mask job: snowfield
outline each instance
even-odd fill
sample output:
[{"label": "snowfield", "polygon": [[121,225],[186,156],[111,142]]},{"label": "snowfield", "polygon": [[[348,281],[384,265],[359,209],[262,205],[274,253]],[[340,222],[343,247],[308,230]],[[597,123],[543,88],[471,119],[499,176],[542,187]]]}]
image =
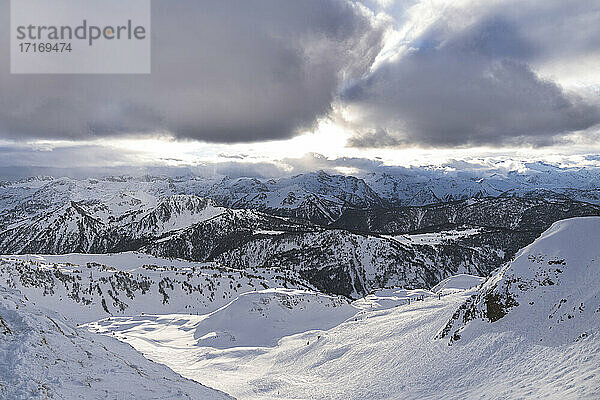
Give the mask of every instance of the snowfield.
[{"label": "snowfield", "polygon": [[164,363],[180,374],[226,392],[239,399],[385,399],[533,398],[594,399],[600,395],[600,378],[598,367],[600,360],[600,341],[596,338],[555,347],[532,343],[511,332],[483,334],[471,341],[449,346],[447,341],[434,339],[435,335],[470,292],[421,301],[380,311],[366,312],[329,330],[314,330],[282,338],[276,347],[232,347],[225,349],[203,347],[194,336],[195,331],[168,318],[148,329],[148,325],[131,320],[116,321],[113,325],[104,327],[154,361]]},{"label": "snowfield", "polygon": [[[145,333],[151,332],[156,342],[163,342],[161,329],[164,325],[172,326],[192,339],[195,347],[210,347],[220,349],[239,347],[274,347],[282,337],[314,329],[328,330],[355,315],[359,310],[341,298],[307,291],[287,289],[268,289],[261,291],[244,293],[227,305],[209,314],[201,316],[185,315],[169,315],[107,318],[87,325],[92,331],[103,333],[112,332],[122,334],[139,330]],[[143,339],[150,339],[145,334]]]},{"label": "snowfield", "polygon": [[183,378],[164,366],[150,362],[129,346],[110,338],[92,334],[72,326],[58,313],[36,306],[16,291],[0,287],[0,399],[46,399],[50,398],[67,399],[165,399],[169,398],[219,400],[231,399],[227,395]]},{"label": "snowfield", "polygon": [[[361,311],[347,320],[344,307],[328,309],[332,320],[344,321],[333,327],[311,327],[292,335],[280,326],[281,337],[274,346],[266,347],[243,340],[238,348],[234,343],[224,347],[220,324],[208,324],[198,329],[209,316],[191,323],[179,316],[119,319],[90,324],[90,329],[112,335],[128,343],[152,360],[163,363],[182,375],[226,392],[240,399],[488,399],[509,398],[600,399],[600,254],[597,245],[600,218],[578,218],[557,223],[539,239],[521,252],[515,261],[489,280],[480,290],[460,288],[480,283],[480,279],[464,276],[442,282],[437,290],[451,289],[448,294],[439,297],[430,292],[412,293],[398,289],[382,291],[355,303]],[[254,331],[263,316],[258,312],[243,311],[251,301],[224,319],[230,332]],[[492,290],[514,297],[519,306],[507,302],[504,316],[489,318],[495,306],[484,296]],[[460,339],[452,340],[442,333],[448,328],[461,331]],[[266,324],[265,336],[273,338],[274,324]],[[463,311],[469,307],[481,311],[465,317]],[[217,346],[208,346],[212,333],[217,339]],[[501,282],[517,282],[512,287]]]}]

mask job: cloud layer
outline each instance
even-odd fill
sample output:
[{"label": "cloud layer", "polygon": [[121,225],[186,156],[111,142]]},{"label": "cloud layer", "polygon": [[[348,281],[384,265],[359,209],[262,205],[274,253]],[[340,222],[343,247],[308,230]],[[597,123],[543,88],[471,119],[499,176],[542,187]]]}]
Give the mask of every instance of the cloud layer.
[{"label": "cloud layer", "polygon": [[[420,146],[446,148],[483,145],[498,147],[519,144],[542,146],[565,142],[565,137],[577,131],[583,138],[600,123],[600,94],[587,86],[578,92],[561,86],[561,77],[553,75],[555,71],[581,71],[582,59],[600,61],[600,2],[585,0],[537,0],[525,2],[514,0],[405,1],[279,0],[235,1],[154,0],[152,31],[153,61],[151,75],[10,75],[8,62],[0,64],[0,138],[15,141],[35,139],[67,139],[86,142],[93,138],[157,134],[217,143],[257,142],[290,138],[303,129],[310,129],[321,117],[339,117],[336,110],[342,110],[345,123],[356,133],[347,144],[352,147],[369,148]],[[9,37],[9,0],[0,0],[0,48],[8,55]],[[595,83],[600,88],[600,72]]]},{"label": "cloud layer", "polygon": [[[10,75],[8,62],[0,65],[0,138],[53,138],[86,139],[95,136],[163,132],[176,137],[221,142],[244,142],[291,137],[299,129],[311,127],[318,118],[328,114],[342,80],[358,76],[366,71],[381,47],[384,26],[364,7],[344,0],[262,0],[250,2],[224,0],[211,2],[154,0],[152,12],[152,74],[135,76],[87,75]],[[0,48],[7,54],[9,43],[9,0],[0,0]]]},{"label": "cloud layer", "polygon": [[517,4],[489,2],[487,7],[481,2],[472,2],[467,6],[449,10],[421,33],[402,45],[403,55],[385,63],[365,78],[347,88],[341,96],[351,115],[355,115],[352,126],[359,132],[349,141],[352,147],[387,147],[417,145],[440,147],[519,144],[550,145],[562,140],[569,133],[588,129],[600,122],[599,97],[585,99],[564,89],[538,72],[545,64],[600,51],[600,10],[589,2],[557,2],[550,0]]}]

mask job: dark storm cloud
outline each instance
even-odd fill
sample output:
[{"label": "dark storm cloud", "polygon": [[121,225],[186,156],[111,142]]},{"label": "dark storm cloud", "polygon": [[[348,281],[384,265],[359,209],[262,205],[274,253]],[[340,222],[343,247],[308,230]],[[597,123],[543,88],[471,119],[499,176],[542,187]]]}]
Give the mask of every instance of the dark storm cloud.
[{"label": "dark storm cloud", "polygon": [[75,168],[81,166],[93,166],[106,165],[125,164],[132,165],[136,163],[135,154],[126,152],[116,152],[104,146],[83,144],[85,145],[67,146],[48,148],[31,146],[12,143],[0,146],[0,167],[17,169],[29,166]]},{"label": "dark storm cloud", "polygon": [[377,130],[357,133],[349,139],[347,144],[349,147],[366,148],[390,148],[402,145],[402,141],[390,134],[384,129],[379,129]]},{"label": "dark storm cloud", "polygon": [[[0,65],[0,137],[16,139],[31,138],[52,138],[85,139],[96,136],[159,132],[166,132],[178,137],[220,142],[244,142],[291,137],[298,129],[312,126],[318,117],[328,114],[342,78],[355,78],[364,73],[380,50],[384,29],[363,6],[340,0],[280,0],[234,1],[153,0],[152,13],[152,75],[10,75],[8,62]],[[8,55],[9,37],[9,0],[0,0],[0,49]]]},{"label": "dark storm cloud", "polygon": [[414,41],[406,55],[382,65],[367,77],[346,89],[341,99],[360,113],[361,117],[355,126],[359,132],[348,143],[355,147],[385,147],[419,145],[442,147],[481,145],[531,144],[541,146],[564,142],[565,134],[590,128],[600,122],[599,98],[585,99],[566,92],[556,83],[538,76],[533,67],[543,63],[600,51],[600,11],[598,3],[584,1],[572,2],[538,1],[510,8],[510,2],[480,13],[474,22],[456,28],[452,21],[441,19]]}]

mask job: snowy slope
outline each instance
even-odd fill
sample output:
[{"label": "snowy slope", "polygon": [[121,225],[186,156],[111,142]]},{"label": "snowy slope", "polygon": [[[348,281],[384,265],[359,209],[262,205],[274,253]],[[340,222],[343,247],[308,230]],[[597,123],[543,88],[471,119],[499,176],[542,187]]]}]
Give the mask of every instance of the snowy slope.
[{"label": "snowy slope", "polygon": [[526,338],[541,343],[560,344],[569,343],[597,333],[600,323],[600,250],[598,246],[600,235],[600,217],[578,218],[557,222],[538,239],[519,253],[514,261],[503,268],[487,282],[476,296],[465,302],[448,323],[440,335],[452,342],[468,337],[476,336],[478,332],[485,329],[517,331]]},{"label": "snowy slope", "polygon": [[225,394],[183,378],[164,366],[150,362],[129,346],[110,338],[91,334],[82,329],[77,329],[69,325],[60,314],[35,305],[17,291],[0,287],[0,399],[45,399],[50,398],[73,399],[163,399],[170,398],[215,400],[231,398]]},{"label": "snowy slope", "polygon": [[[168,322],[157,326],[149,333],[133,320],[103,326],[105,333],[118,332],[118,337],[132,345],[153,360],[163,362],[183,375],[225,390],[240,399],[453,399],[464,398],[497,399],[547,398],[554,399],[595,399],[600,397],[600,268],[597,242],[600,232],[600,217],[568,219],[555,224],[535,242],[523,250],[516,259],[487,281],[481,289],[455,289],[440,297],[424,291],[420,294],[402,289],[389,289],[353,303],[362,310],[353,317],[328,330],[309,331],[281,338],[276,347],[253,350],[244,347],[212,348],[180,345],[178,337],[191,337],[195,331],[183,325],[181,329]],[[480,280],[462,276],[442,282],[439,287],[461,286]],[[159,334],[165,325],[170,327],[167,336]],[[261,319],[258,314],[247,313],[247,318]]]},{"label": "snowy slope", "polygon": [[460,399],[465,398],[498,399],[546,398],[555,399],[595,399],[600,395],[599,375],[600,345],[597,335],[561,346],[551,346],[530,342],[511,332],[486,332],[469,342],[448,346],[446,341],[434,339],[435,334],[456,309],[472,292],[443,296],[440,301],[436,296],[393,307],[371,311],[367,310],[329,330],[310,331],[282,338],[274,348],[233,347],[227,349],[195,347],[194,330],[184,325],[176,325],[170,317],[163,320],[154,320],[152,325],[132,319],[106,324],[103,331],[129,343],[152,360],[164,363],[183,375],[227,392],[239,399],[347,399],[351,400],[382,399]]},{"label": "snowy slope", "polygon": [[486,278],[465,274],[457,274],[459,275],[452,276],[445,279],[436,285],[431,289],[432,292],[440,294],[445,294],[457,291],[469,289],[476,287],[480,285],[487,280]]},{"label": "snowy slope", "polygon": [[[273,347],[283,337],[306,331],[330,329],[356,314],[359,310],[341,298],[328,296],[314,292],[278,288],[254,292],[244,293],[227,305],[209,314],[201,316],[185,315],[167,315],[109,318],[85,325],[91,330],[100,333],[114,332],[127,338],[129,334],[134,335],[139,331],[152,332],[159,343],[164,333],[161,329],[166,325],[173,325],[179,334],[175,336],[182,346],[209,347],[220,349],[236,348]],[[151,337],[144,334],[143,339]]]},{"label": "snowy slope", "polygon": [[145,213],[135,214],[129,214],[118,219],[121,225],[127,222],[132,225],[124,227],[129,231],[133,231],[134,237],[153,236],[159,236],[165,233],[189,227],[190,226],[213,218],[226,212],[226,209],[215,204],[213,200],[187,195],[175,195],[161,199],[155,207]]}]

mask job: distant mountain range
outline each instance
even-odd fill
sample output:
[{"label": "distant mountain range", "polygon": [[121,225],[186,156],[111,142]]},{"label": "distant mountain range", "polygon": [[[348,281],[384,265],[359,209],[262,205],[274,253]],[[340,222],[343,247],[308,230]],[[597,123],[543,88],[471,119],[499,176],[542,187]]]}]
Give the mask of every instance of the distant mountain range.
[{"label": "distant mountain range", "polygon": [[0,187],[0,254],[40,254],[142,252],[161,257],[174,257],[200,262],[216,262],[227,268],[245,269],[259,267],[288,270],[323,292],[357,298],[378,288],[394,286],[430,287],[448,276],[460,273],[487,275],[511,259],[519,249],[530,243],[554,222],[565,218],[600,215],[597,170],[575,169],[563,170],[537,163],[527,174],[512,173],[479,179],[419,169],[403,175],[373,174],[362,179],[319,172],[274,180],[247,178],[217,180],[197,177],[114,177],[80,180],[44,177],[4,183]]},{"label": "distant mountain range", "polygon": [[[78,180],[67,178],[35,177],[18,181],[0,183],[0,210],[16,208],[22,215],[63,203],[67,200],[77,201],[98,201],[111,204],[107,212],[119,214],[132,206],[144,208],[154,206],[157,198],[179,194],[189,194],[212,199],[219,205],[230,208],[253,209],[279,215],[297,217],[325,225],[337,220],[344,210],[350,208],[368,209],[395,206],[419,206],[474,198],[497,197],[516,197],[555,200],[572,200],[600,204],[600,168],[587,167],[575,168],[562,168],[538,162],[527,164],[524,172],[513,171],[502,173],[494,171],[475,172],[428,168],[395,168],[358,177],[328,174],[322,171],[277,179],[239,178],[209,178],[194,176],[175,177],[159,176],[125,176]],[[0,225],[8,219],[3,215],[0,219]]]}]

